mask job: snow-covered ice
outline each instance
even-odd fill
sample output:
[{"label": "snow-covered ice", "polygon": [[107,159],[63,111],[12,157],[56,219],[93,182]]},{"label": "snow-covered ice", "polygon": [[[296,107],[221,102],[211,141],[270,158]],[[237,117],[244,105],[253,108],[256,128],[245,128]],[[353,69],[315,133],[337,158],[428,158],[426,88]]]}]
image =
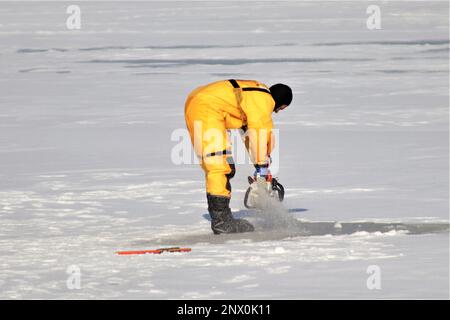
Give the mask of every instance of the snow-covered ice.
[{"label": "snow-covered ice", "polygon": [[[202,172],[198,165],[173,165],[170,156],[175,143],[170,139],[173,131],[184,126],[184,99],[193,88],[211,81],[230,78],[256,79],[268,84],[283,82],[294,88],[293,105],[273,118],[279,130],[280,169],[277,175],[286,188],[285,204],[298,218],[321,221],[449,222],[449,5],[447,1],[381,1],[382,30],[367,30],[367,2],[286,1],[282,2],[79,2],[82,14],[81,30],[67,30],[67,2],[0,2],[0,298],[182,299],[415,298],[449,298],[449,233],[410,235],[399,232],[303,237],[261,242],[239,240],[216,244],[194,243],[191,253],[133,256],[115,256],[117,250],[142,249],[152,239],[184,233],[210,233]],[[232,203],[233,211],[242,210],[244,193],[252,167],[238,164]],[[381,289],[367,289],[368,267],[375,265],[381,270]],[[81,270],[80,289],[70,289],[67,285],[71,265]]]}]

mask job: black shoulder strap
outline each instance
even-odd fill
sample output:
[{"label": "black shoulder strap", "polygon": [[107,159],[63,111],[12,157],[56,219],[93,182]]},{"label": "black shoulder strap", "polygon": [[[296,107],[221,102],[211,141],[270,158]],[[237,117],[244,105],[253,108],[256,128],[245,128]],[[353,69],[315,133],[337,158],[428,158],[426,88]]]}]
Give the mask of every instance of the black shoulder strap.
[{"label": "black shoulder strap", "polygon": [[264,92],[270,94],[270,91],[268,89],[255,87],[251,87],[241,88],[238,83],[235,79],[229,79],[228,81],[230,82],[235,89],[242,89],[242,91],[259,91]]},{"label": "black shoulder strap", "polygon": [[243,91],[259,91],[264,92],[270,94],[271,94],[269,90],[264,88],[250,87],[246,87],[248,88],[242,88]]},{"label": "black shoulder strap", "polygon": [[235,79],[229,79],[228,81],[231,83],[234,88],[240,88],[240,87],[238,83]]}]

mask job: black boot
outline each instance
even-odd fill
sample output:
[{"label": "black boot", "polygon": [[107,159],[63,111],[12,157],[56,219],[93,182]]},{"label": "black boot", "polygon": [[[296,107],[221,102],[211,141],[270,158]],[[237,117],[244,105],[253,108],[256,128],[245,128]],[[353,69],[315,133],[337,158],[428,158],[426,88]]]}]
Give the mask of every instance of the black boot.
[{"label": "black boot", "polygon": [[207,193],[208,206],[208,210],[212,220],[211,223],[211,228],[214,234],[227,233],[235,233],[250,232],[254,231],[254,227],[247,220],[241,219],[237,219],[233,218],[229,205],[230,199],[226,197],[220,196],[214,196]]}]

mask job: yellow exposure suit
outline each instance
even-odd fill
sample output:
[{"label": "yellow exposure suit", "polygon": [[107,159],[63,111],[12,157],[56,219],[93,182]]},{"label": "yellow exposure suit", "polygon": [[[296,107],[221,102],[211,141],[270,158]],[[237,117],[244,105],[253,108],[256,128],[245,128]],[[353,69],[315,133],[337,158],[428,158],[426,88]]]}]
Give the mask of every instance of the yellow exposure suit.
[{"label": "yellow exposure suit", "polygon": [[195,152],[201,160],[201,166],[205,172],[207,193],[212,195],[230,197],[231,189],[229,180],[233,177],[235,172],[227,129],[242,129],[246,132],[245,143],[254,165],[267,166],[269,156],[273,148],[272,130],[273,126],[272,118],[275,102],[270,93],[267,86],[257,81],[251,80],[223,80],[199,87],[189,94],[185,106],[185,118]]}]

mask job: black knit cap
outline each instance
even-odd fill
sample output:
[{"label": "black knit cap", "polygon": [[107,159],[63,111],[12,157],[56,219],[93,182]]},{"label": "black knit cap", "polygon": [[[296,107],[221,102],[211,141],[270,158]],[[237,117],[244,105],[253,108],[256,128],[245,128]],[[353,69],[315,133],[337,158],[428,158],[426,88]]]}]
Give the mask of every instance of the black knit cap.
[{"label": "black knit cap", "polygon": [[292,102],[293,96],[292,91],[290,87],[284,84],[279,84],[272,85],[269,89],[273,98],[275,102],[275,110],[276,110],[283,105],[288,105]]}]

